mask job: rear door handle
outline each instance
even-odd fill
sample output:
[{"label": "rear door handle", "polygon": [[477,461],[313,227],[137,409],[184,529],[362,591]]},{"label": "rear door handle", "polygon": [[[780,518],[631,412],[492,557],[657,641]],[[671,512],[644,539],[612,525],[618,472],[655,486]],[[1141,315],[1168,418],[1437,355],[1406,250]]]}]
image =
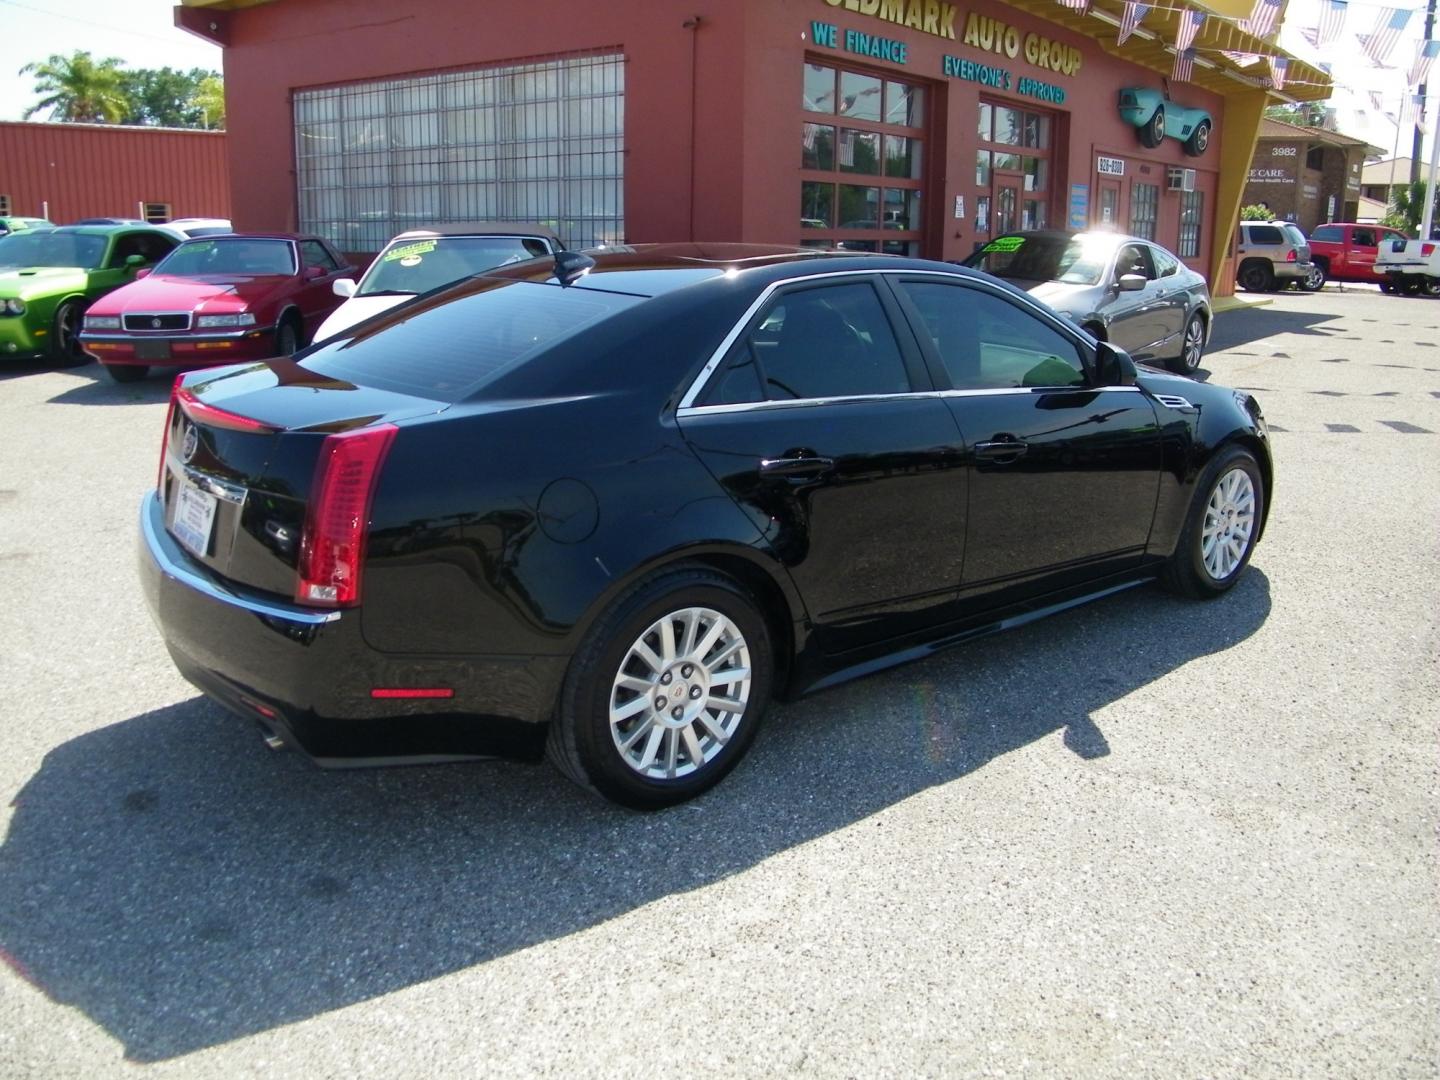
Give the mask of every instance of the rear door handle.
[{"label": "rear door handle", "polygon": [[973,448],[976,458],[990,460],[1018,458],[1027,452],[1029,446],[1026,442],[1012,438],[1001,437],[994,440],[975,443]]},{"label": "rear door handle", "polygon": [[806,478],[819,476],[833,470],[835,463],[833,458],[807,455],[762,459],[759,466],[760,475],[789,478]]}]

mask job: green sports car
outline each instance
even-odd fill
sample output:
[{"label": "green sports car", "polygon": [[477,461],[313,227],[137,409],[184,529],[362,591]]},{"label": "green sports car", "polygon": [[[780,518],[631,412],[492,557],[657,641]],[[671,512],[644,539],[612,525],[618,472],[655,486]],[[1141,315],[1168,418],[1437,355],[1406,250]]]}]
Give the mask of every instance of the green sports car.
[{"label": "green sports car", "polygon": [[138,270],[154,264],[180,242],[180,237],[163,230],[141,226],[75,226],[44,230],[25,230],[0,238],[0,360],[46,358],[58,364],[83,363],[88,359],[76,340],[84,310],[96,298],[135,279]]}]

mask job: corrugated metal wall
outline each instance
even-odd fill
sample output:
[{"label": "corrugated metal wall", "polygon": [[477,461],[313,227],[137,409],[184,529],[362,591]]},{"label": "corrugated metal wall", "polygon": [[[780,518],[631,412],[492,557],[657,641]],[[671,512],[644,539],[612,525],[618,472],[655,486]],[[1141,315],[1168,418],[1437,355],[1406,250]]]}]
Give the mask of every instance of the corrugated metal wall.
[{"label": "corrugated metal wall", "polygon": [[68,223],[86,216],[138,217],[139,202],[169,204],[172,217],[230,217],[231,202],[224,133],[112,125],[0,122],[0,195],[9,196],[10,214],[42,217],[48,201],[48,217],[56,223]]}]

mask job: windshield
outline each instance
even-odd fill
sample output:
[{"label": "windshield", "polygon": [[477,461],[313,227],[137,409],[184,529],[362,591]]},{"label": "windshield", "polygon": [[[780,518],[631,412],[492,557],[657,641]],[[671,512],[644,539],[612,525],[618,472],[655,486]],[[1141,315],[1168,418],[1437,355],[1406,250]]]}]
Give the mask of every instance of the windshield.
[{"label": "windshield", "polygon": [[361,281],[356,294],[361,296],[388,293],[418,294],[432,290],[495,267],[549,254],[550,247],[543,239],[528,237],[449,236],[403,241],[393,244],[379,255]]},{"label": "windshield", "polygon": [[1037,236],[1000,236],[968,258],[964,265],[982,270],[1003,278],[1036,281],[1052,281],[1080,285],[1094,285],[1099,283],[1108,265],[1113,248],[1113,242],[1091,237]]},{"label": "windshield", "polygon": [[290,275],[294,273],[294,256],[290,241],[274,239],[238,238],[194,240],[182,243],[155,268],[156,274],[186,277],[209,275]]},{"label": "windshield", "polygon": [[454,401],[469,395],[504,372],[614,314],[641,302],[642,297],[492,278],[483,281],[479,291],[453,299],[419,300],[403,306],[404,317],[386,316],[364,323],[310,349],[301,363],[305,367],[332,378],[437,400]]},{"label": "windshield", "polygon": [[103,260],[107,245],[107,237],[100,235],[26,230],[12,233],[0,240],[0,266],[25,267],[75,267],[89,269],[98,268]]}]

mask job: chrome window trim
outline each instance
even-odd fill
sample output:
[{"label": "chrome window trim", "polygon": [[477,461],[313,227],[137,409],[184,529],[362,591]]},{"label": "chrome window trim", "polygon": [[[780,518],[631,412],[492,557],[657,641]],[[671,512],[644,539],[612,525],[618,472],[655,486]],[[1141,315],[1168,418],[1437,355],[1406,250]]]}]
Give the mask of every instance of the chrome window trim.
[{"label": "chrome window trim", "polygon": [[[712,410],[738,411],[736,405],[751,408],[866,400],[887,400],[896,398],[929,396],[933,394],[985,394],[998,392],[994,389],[910,392],[895,394],[803,399],[780,402],[749,402],[730,405],[695,405],[695,400],[743,331],[775,292],[795,284],[820,280],[887,276],[892,277],[926,277],[961,287],[974,287],[1027,309],[1075,345],[1078,353],[1083,341],[1076,341],[1077,328],[1050,312],[1023,292],[1018,295],[978,278],[949,274],[929,268],[902,269],[875,268],[859,270],[837,270],[784,279],[766,286],[727,334],[683,395],[676,410],[677,418]],[[1030,393],[1043,388],[998,388],[1003,391]],[[1086,389],[1118,389],[1113,386]]]},{"label": "chrome window trim", "polygon": [[676,416],[678,420],[735,413],[804,407],[814,407],[883,401],[930,399],[973,398],[1000,396],[1033,395],[1039,393],[1081,393],[1110,392],[1144,393],[1139,385],[1115,385],[1098,387],[1078,386],[976,388],[960,390],[934,390],[903,393],[760,401],[677,408]]}]

